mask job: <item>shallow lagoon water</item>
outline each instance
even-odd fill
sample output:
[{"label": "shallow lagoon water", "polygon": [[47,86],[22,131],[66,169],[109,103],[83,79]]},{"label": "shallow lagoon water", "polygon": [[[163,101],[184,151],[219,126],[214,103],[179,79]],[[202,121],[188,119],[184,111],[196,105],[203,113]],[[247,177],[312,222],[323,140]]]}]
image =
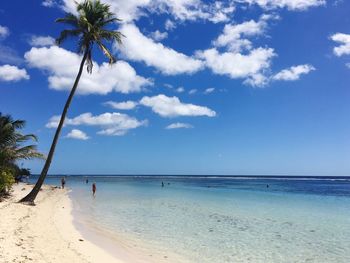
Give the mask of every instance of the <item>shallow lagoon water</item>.
[{"label": "shallow lagoon water", "polygon": [[[135,242],[147,244],[148,248],[165,255],[169,252],[177,254],[191,262],[327,262],[350,263],[350,178],[301,178],[287,177],[271,178],[249,177],[206,177],[112,176],[89,176],[90,184],[85,184],[85,176],[69,176],[67,180],[67,186],[72,188],[71,194],[75,204],[74,207],[90,221],[109,232]],[[90,188],[93,181],[97,183],[97,195],[93,199]],[[48,178],[47,183],[59,184],[59,177]],[[162,180],[166,186],[161,187]]]}]

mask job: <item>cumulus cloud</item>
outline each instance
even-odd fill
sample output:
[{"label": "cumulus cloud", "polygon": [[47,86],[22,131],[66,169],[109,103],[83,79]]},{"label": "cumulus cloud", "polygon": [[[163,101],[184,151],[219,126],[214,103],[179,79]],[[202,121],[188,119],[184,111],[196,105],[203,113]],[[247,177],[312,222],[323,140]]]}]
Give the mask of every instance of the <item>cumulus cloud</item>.
[{"label": "cumulus cloud", "polygon": [[88,140],[90,137],[84,132],[78,129],[73,129],[65,136],[68,138],[83,140]]},{"label": "cumulus cloud", "polygon": [[55,39],[50,36],[32,36],[29,41],[29,44],[32,46],[51,46],[55,44]]},{"label": "cumulus cloud", "polygon": [[272,48],[260,48],[262,47],[251,50],[248,54],[234,53],[236,52],[229,52],[219,53],[217,49],[214,48],[203,51],[199,51],[197,54],[200,58],[204,59],[207,67],[211,69],[215,73],[221,75],[226,75],[233,79],[242,78],[246,79],[246,83],[252,85],[260,86],[265,84],[266,80],[263,74],[264,70],[266,70],[270,68],[272,58],[276,55]]},{"label": "cumulus cloud", "polygon": [[[173,20],[182,22],[187,20],[192,21],[203,20],[215,23],[226,22],[230,20],[235,10],[235,6],[237,3],[245,6],[258,5],[262,8],[267,10],[279,8],[286,8],[290,10],[301,11],[313,7],[321,6],[326,4],[326,0],[240,0],[218,1],[184,0],[107,0],[104,1],[111,6],[111,11],[117,14],[118,17],[122,19],[124,23],[129,23],[149,14],[166,14],[171,16]],[[71,12],[75,12],[75,0],[61,0],[60,3],[65,11]],[[43,4],[50,6],[55,5],[54,0],[45,0]],[[167,30],[170,30],[171,26],[166,26]],[[83,0],[78,0],[79,2]]]},{"label": "cumulus cloud", "polygon": [[178,123],[173,123],[165,127],[165,129],[179,129],[183,128],[188,129],[188,128],[192,128],[194,127],[190,124],[177,122]]},{"label": "cumulus cloud", "polygon": [[[154,83],[150,80],[138,75],[136,72],[127,62],[119,61],[113,65],[109,65],[108,63],[103,63],[100,65],[94,62],[93,74],[88,74],[84,69],[77,92],[81,94],[107,94],[113,91],[123,93],[140,92],[143,87],[152,85]],[[25,53],[25,58],[29,65],[42,70],[48,73],[49,87],[56,90],[70,90],[75,78],[82,58],[77,54],[56,46],[38,48],[34,47],[29,51]]]},{"label": "cumulus cloud", "polygon": [[[152,4],[152,0],[130,0],[126,1],[124,0],[106,0],[103,2],[109,5],[110,5],[111,11],[116,14],[117,14],[118,18],[119,18],[126,22],[130,22],[130,21],[139,19],[141,16],[145,15],[145,8],[146,8]],[[64,11],[71,12],[73,13],[76,12],[76,7],[75,2],[81,2],[84,0],[62,0],[63,4],[62,9],[63,7]]]},{"label": "cumulus cloud", "polygon": [[299,80],[301,75],[307,74],[310,72],[315,70],[315,69],[312,65],[306,64],[303,65],[293,66],[287,69],[285,69],[279,72],[272,77],[273,80],[277,80],[292,81]]},{"label": "cumulus cloud", "polygon": [[[230,15],[234,12],[234,5],[232,1],[229,1],[225,3],[220,1],[215,1],[211,3],[205,3],[204,1],[196,0],[127,0],[129,1],[121,0],[105,0],[104,2],[110,5],[112,13],[114,13],[125,22],[129,22],[137,20],[141,17],[151,13],[165,13],[171,15],[174,19],[182,21],[189,20],[193,21],[198,20],[208,20],[216,23],[229,20]],[[75,0],[63,0],[63,10],[70,12],[75,12]],[[77,1],[81,2],[82,0]]]},{"label": "cumulus cloud", "polygon": [[161,32],[158,30],[155,31],[150,33],[150,37],[154,40],[156,41],[160,41],[166,39],[168,37],[168,33],[166,32]]},{"label": "cumulus cloud", "polygon": [[[226,24],[222,33],[212,42],[213,47],[206,50],[198,51],[195,53],[197,58],[204,60],[205,65],[209,68],[216,74],[225,75],[233,79],[243,79],[245,84],[253,86],[265,86],[268,82],[269,77],[268,76],[272,62],[272,58],[277,56],[272,48],[264,47],[253,48],[253,43],[248,38],[265,34],[268,20],[278,19],[278,15],[267,15],[265,14],[260,17],[258,21],[251,20],[238,24]],[[220,50],[224,47],[224,51]]]},{"label": "cumulus cloud", "polygon": [[104,105],[109,106],[114,109],[125,110],[130,110],[135,108],[138,104],[138,103],[133,101],[117,102],[112,101],[108,101],[104,103]]},{"label": "cumulus cloud", "polygon": [[10,33],[9,29],[7,27],[3,26],[0,25],[0,39],[3,39],[7,37]]},{"label": "cumulus cloud", "polygon": [[333,35],[332,34],[331,39],[339,44],[339,46],[335,47],[334,47],[333,51],[335,55],[339,57],[343,55],[349,55],[350,53],[350,34],[338,33],[337,33]]},{"label": "cumulus cloud", "polygon": [[156,113],[163,117],[168,117],[189,116],[205,116],[212,117],[216,116],[216,112],[206,107],[192,104],[182,103],[178,97],[168,97],[162,94],[155,96],[151,97],[145,96],[140,100],[140,104],[144,106],[149,107]]},{"label": "cumulus cloud", "polygon": [[18,81],[24,79],[29,79],[30,77],[25,69],[21,69],[15,66],[12,66],[7,64],[5,65],[1,65],[0,68],[0,81],[7,81],[5,82]]},{"label": "cumulus cloud", "polygon": [[305,10],[309,8],[324,5],[326,4],[326,0],[240,0],[236,1],[241,3],[256,4],[266,9],[282,8],[286,8],[290,10]]},{"label": "cumulus cloud", "polygon": [[267,15],[262,15],[260,19],[257,21],[252,20],[244,22],[240,24],[229,24],[225,25],[223,32],[217,39],[213,41],[214,47],[227,47],[229,51],[236,52],[240,52],[243,50],[248,50],[252,49],[252,42],[246,38],[250,37],[262,35],[264,33],[267,26],[267,21],[271,19],[277,19],[277,16]]},{"label": "cumulus cloud", "polygon": [[208,20],[214,23],[223,22],[229,20],[230,16],[235,10],[234,5],[232,1],[217,1],[210,3],[206,3],[205,1],[195,0],[157,0],[152,2],[150,8],[157,12],[164,13],[168,13],[172,15],[175,19],[183,21],[190,20],[190,21],[203,20]]},{"label": "cumulus cloud", "polygon": [[[196,52],[197,58],[204,60],[206,67],[210,68],[216,74],[225,75],[233,79],[244,79],[243,83],[255,87],[264,87],[272,80],[283,80],[287,81],[300,79],[300,75],[308,73],[315,69],[310,65],[304,65],[294,66],[284,70],[274,75],[271,74],[272,59],[277,55],[273,48],[263,47],[253,47],[253,42],[248,38],[263,35],[268,27],[268,21],[279,19],[277,15],[265,14],[260,17],[258,21],[251,20],[238,24],[226,24],[223,31],[212,43],[214,47],[206,50]],[[225,51],[221,51],[222,47]]]},{"label": "cumulus cloud", "polygon": [[123,34],[127,36],[127,37],[123,39],[123,46],[118,47],[124,56],[129,59],[135,61],[144,62],[148,66],[154,67],[164,74],[169,75],[183,74],[184,73],[190,74],[199,71],[203,67],[202,61],[185,55],[165,46],[161,43],[157,43],[143,35],[137,27],[133,24],[125,24],[120,29]]},{"label": "cumulus cloud", "polygon": [[[128,116],[130,115],[115,112],[111,113],[108,112],[95,116],[88,112],[71,119],[67,117],[65,121],[65,126],[77,126],[81,125],[90,126],[97,126],[101,128],[97,133],[103,135],[117,136],[121,136],[126,134],[130,129],[134,129],[148,124],[147,120],[140,121],[133,117]],[[60,116],[52,116],[46,126],[48,128],[56,128],[59,122]]]}]

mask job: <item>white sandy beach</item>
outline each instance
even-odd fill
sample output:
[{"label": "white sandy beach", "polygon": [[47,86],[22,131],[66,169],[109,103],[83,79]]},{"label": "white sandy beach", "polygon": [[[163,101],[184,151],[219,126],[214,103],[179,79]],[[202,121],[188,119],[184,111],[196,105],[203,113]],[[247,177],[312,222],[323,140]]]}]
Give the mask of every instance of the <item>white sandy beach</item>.
[{"label": "white sandy beach", "polygon": [[127,262],[151,262],[126,252],[119,257],[114,253],[112,255],[89,241],[84,239],[80,233],[76,230],[73,224],[72,211],[72,204],[67,194],[67,190],[57,189],[50,186],[44,186],[37,199],[36,206],[29,206],[17,203],[15,203],[30,190],[31,186],[23,184],[19,184],[13,186],[12,197],[0,203],[1,224],[0,225],[0,262],[70,262],[114,262],[118,263]]},{"label": "white sandy beach", "polygon": [[120,240],[116,241],[104,236],[97,233],[88,235],[90,239],[88,240],[76,229],[72,214],[72,202],[68,195],[68,190],[59,189],[48,185],[44,185],[36,200],[36,206],[30,206],[18,203],[17,201],[28,193],[33,186],[21,183],[13,186],[11,197],[0,202],[0,263],[19,262],[42,262],[49,263],[98,262],[119,263],[186,262],[178,259],[173,254],[171,260],[168,256],[158,255],[147,250],[141,250]]}]

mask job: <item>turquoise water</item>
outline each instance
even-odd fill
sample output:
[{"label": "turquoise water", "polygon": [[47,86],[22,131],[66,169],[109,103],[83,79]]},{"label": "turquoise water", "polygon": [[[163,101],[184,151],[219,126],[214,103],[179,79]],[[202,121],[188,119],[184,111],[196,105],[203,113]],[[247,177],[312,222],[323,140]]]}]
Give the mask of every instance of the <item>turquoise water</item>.
[{"label": "turquoise water", "polygon": [[[76,210],[91,222],[108,231],[138,244],[147,244],[147,249],[154,250],[161,254],[174,253],[191,262],[309,262],[346,263],[350,262],[350,179],[346,178],[325,179],[319,178],[247,178],[233,177],[229,178],[179,177],[89,177],[90,183],[85,185],[85,177],[72,177],[67,177],[67,186],[71,188]],[[93,198],[90,191],[92,180],[97,183],[97,196]],[[60,178],[49,178],[48,183],[58,183]],[[161,187],[162,180],[166,186]]]}]

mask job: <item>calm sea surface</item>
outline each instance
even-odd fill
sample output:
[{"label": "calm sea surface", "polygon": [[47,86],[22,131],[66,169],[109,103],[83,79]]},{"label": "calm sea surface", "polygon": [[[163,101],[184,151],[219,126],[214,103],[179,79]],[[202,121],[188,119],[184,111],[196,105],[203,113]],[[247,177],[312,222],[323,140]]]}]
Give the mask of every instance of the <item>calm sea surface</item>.
[{"label": "calm sea surface", "polygon": [[[71,196],[74,201],[74,208],[76,212],[83,215],[87,222],[93,223],[100,228],[138,244],[145,244],[161,254],[174,253],[192,262],[214,263],[233,262],[303,262],[346,263],[350,262],[350,177],[271,177],[169,176],[67,176],[67,186],[72,189]],[[49,177],[46,183],[59,185],[60,177]],[[97,194],[94,199],[91,194],[91,182],[97,183]],[[84,183],[87,177],[90,184]],[[160,187],[163,180],[165,187]]]}]

